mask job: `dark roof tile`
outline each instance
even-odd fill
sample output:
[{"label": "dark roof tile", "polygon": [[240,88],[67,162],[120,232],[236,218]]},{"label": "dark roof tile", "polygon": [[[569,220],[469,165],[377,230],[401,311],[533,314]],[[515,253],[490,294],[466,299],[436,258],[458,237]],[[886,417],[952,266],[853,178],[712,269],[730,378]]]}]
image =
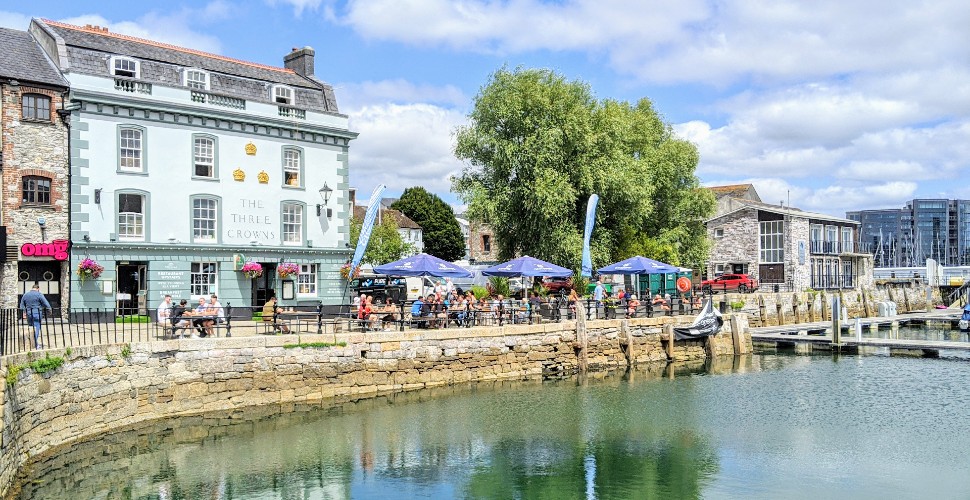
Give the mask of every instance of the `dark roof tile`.
[{"label": "dark roof tile", "polygon": [[0,27],[0,77],[15,79],[24,82],[32,82],[63,87],[68,87],[69,83],[65,79],[28,32]]}]

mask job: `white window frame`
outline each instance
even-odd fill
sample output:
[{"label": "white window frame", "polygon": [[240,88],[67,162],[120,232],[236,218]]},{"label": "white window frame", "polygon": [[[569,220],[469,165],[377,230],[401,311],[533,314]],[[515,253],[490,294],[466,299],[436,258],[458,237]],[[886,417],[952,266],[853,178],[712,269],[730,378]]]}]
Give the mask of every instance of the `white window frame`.
[{"label": "white window frame", "polygon": [[722,228],[715,228],[714,231],[714,238],[716,239],[720,239],[724,237],[724,229]]},{"label": "white window frame", "polygon": [[276,104],[293,105],[294,101],[294,92],[292,88],[284,85],[274,85],[272,88],[272,94],[271,96],[272,102]]},{"label": "white window frame", "polygon": [[[192,227],[192,240],[196,243],[215,243],[218,241],[219,213],[219,203],[218,199],[209,197],[199,196],[191,199]],[[211,203],[211,206],[200,206],[202,202],[206,202]],[[200,215],[211,215],[211,217],[200,217]],[[201,235],[202,232],[211,233],[206,235]]]},{"label": "white window frame", "polygon": [[[294,148],[284,148],[283,153],[283,178],[284,186],[289,187],[301,187],[303,182],[302,175],[302,151]],[[287,178],[287,174],[294,174],[297,182],[294,184],[290,183]]]},{"label": "white window frame", "polygon": [[785,229],[783,220],[773,220],[759,222],[759,263],[764,264],[784,264],[785,252],[784,231]]},{"label": "white window frame", "polygon": [[303,243],[303,225],[305,217],[304,210],[304,205],[290,202],[283,202],[281,212],[281,230],[282,244],[288,246],[301,246]]},{"label": "white window frame", "polygon": [[[206,91],[210,90],[210,76],[209,72],[200,69],[192,68],[186,68],[183,72],[183,85],[192,89]],[[189,78],[193,76],[200,76],[201,80]]]},{"label": "white window frame", "polygon": [[313,297],[317,296],[318,285],[317,264],[300,264],[300,272],[297,278],[297,295],[301,297]]},{"label": "white window frame", "polygon": [[[140,78],[140,61],[129,57],[119,56],[112,56],[110,59],[110,71],[112,75],[117,76],[131,78]],[[131,69],[119,68],[119,65],[124,66],[127,62],[134,66],[133,71]],[[123,71],[128,71],[133,73],[133,76],[125,75],[119,75],[118,73],[119,69]]]},{"label": "white window frame", "polygon": [[[217,262],[207,261],[200,261],[198,262],[192,262],[190,268],[190,297],[195,300],[203,296],[207,297],[213,294],[218,294],[218,275],[219,267]],[[193,309],[197,304],[192,305]]]},{"label": "white window frame", "polygon": [[849,252],[853,251],[854,247],[853,243],[853,233],[852,228],[848,227],[841,227],[841,248],[843,252]]},{"label": "white window frame", "polygon": [[[195,136],[193,140],[193,169],[192,176],[207,179],[216,179],[215,159],[216,149],[216,142],[213,138],[204,136]],[[199,166],[208,166],[210,175],[199,175],[198,170]],[[207,155],[204,146],[200,155],[200,144],[204,141],[208,143],[208,153]]]},{"label": "white window frame", "polygon": [[[147,198],[144,194],[123,192],[118,194],[118,202],[119,204],[117,212],[118,236],[119,241],[146,241],[146,224]],[[141,198],[141,212],[121,212],[121,196],[135,196]],[[128,229],[123,233],[122,228]]]},{"label": "white window frame", "polygon": [[[140,173],[145,171],[144,166],[144,131],[140,128],[124,126],[119,129],[119,141],[118,148],[119,161],[118,170],[122,172],[131,172]],[[125,166],[125,160],[129,160],[133,163],[137,163],[137,167]],[[137,134],[137,137],[125,137],[125,132]],[[128,155],[124,154],[127,150]],[[125,141],[132,141],[127,143]]]}]

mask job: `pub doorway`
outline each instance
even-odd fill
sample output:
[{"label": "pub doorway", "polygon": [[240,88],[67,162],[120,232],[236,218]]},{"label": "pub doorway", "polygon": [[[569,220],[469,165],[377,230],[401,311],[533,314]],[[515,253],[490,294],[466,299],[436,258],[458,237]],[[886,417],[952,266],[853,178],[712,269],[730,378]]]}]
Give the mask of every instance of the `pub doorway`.
[{"label": "pub doorway", "polygon": [[147,262],[128,262],[117,265],[116,300],[116,309],[119,316],[147,314]]},{"label": "pub doorway", "polygon": [[260,308],[272,297],[276,295],[275,291],[276,279],[276,263],[261,263],[263,270],[263,274],[259,277],[252,280],[252,306],[255,308]]},{"label": "pub doorway", "polygon": [[57,261],[19,261],[18,266],[18,294],[17,301],[18,305],[23,295],[32,288],[34,284],[39,285],[40,291],[48,301],[54,310],[60,309],[61,303],[60,283],[61,277],[61,263]]}]

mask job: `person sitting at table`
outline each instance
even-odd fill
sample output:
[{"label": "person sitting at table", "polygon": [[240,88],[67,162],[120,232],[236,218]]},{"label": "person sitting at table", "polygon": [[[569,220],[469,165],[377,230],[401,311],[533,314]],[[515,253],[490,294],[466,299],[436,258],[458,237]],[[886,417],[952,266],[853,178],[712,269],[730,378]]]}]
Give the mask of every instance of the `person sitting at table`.
[{"label": "person sitting at table", "polygon": [[651,303],[655,308],[659,307],[662,311],[669,311],[670,309],[668,303],[665,299],[661,297],[659,293],[656,294]]},{"label": "person sitting at table", "polygon": [[262,321],[267,322],[274,322],[273,331],[279,331],[282,333],[286,334],[290,332],[289,328],[285,323],[278,321],[278,315],[282,312],[282,308],[277,306],[277,299],[275,296],[271,296],[264,305],[262,311]]},{"label": "person sitting at table", "polygon": [[640,302],[635,294],[632,294],[627,302],[627,317],[632,318],[636,316],[637,309],[640,305]]},{"label": "person sitting at table", "polygon": [[212,294],[210,297],[208,307],[208,311],[214,318],[208,328],[208,332],[211,336],[213,334],[214,326],[226,322],[225,317],[225,312],[223,307],[219,301],[216,294]]},{"label": "person sitting at table", "polygon": [[378,317],[375,314],[373,303],[373,296],[367,296],[362,302],[358,315],[363,329],[373,329]]},{"label": "person sitting at table", "polygon": [[694,310],[702,308],[702,304],[700,296],[695,294],[692,299],[691,301],[691,305]]},{"label": "person sitting at table", "polygon": [[[205,297],[200,297],[198,305],[195,308],[191,313],[186,313],[186,315],[197,317],[197,319],[192,320],[192,325],[194,326],[200,337],[207,337],[207,327],[211,325],[212,319],[207,317],[208,303]],[[192,338],[196,338],[196,336],[193,332]]]},{"label": "person sitting at table", "polygon": [[577,304],[579,300],[579,296],[575,289],[570,289],[570,291],[567,299],[568,313],[567,319],[571,320],[575,317],[576,313]]},{"label": "person sitting at table", "polygon": [[541,308],[542,300],[534,290],[530,297],[528,302],[529,308],[529,318],[530,322],[535,323],[541,322]]},{"label": "person sitting at table", "polygon": [[463,326],[466,313],[465,297],[459,297],[449,303],[448,312],[448,317],[450,321],[454,321],[456,325],[460,327]]},{"label": "person sitting at table", "polygon": [[[183,317],[186,312],[187,300],[182,298],[178,304],[172,308],[170,320],[172,324],[172,334],[174,339],[175,332],[179,329],[184,329],[190,326],[191,322]],[[179,338],[183,337],[180,333]]]},{"label": "person sitting at table", "polygon": [[389,297],[381,311],[381,320],[385,326],[384,331],[391,331],[393,328],[393,323],[399,322],[399,312],[393,298]]},{"label": "person sitting at table", "polygon": [[411,318],[412,322],[417,322],[417,327],[422,328],[426,326],[420,321],[424,305],[424,301],[422,297],[418,296],[412,304],[411,309]]},{"label": "person sitting at table", "polygon": [[434,306],[435,294],[429,294],[423,304],[422,307],[420,316],[421,320],[425,322],[426,327],[433,327],[434,325],[433,321],[434,315]]}]

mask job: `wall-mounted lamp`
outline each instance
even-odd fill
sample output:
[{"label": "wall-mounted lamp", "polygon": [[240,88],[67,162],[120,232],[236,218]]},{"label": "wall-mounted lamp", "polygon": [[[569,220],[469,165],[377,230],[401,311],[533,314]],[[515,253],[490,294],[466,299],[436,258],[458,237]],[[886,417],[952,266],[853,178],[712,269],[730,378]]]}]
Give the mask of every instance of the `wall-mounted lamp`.
[{"label": "wall-mounted lamp", "polygon": [[[331,194],[333,190],[329,187],[327,183],[325,182],[323,187],[319,191],[323,204],[316,204],[317,214],[318,218],[322,215],[324,206],[328,205]],[[332,209],[328,207],[326,210],[326,216],[328,219],[332,217]]]},{"label": "wall-mounted lamp", "polygon": [[101,195],[102,189],[98,188],[94,190],[94,203],[96,204],[100,204],[101,202]]},{"label": "wall-mounted lamp", "polygon": [[44,217],[38,217],[37,220],[38,225],[42,228],[42,229],[46,227],[46,218]]}]

